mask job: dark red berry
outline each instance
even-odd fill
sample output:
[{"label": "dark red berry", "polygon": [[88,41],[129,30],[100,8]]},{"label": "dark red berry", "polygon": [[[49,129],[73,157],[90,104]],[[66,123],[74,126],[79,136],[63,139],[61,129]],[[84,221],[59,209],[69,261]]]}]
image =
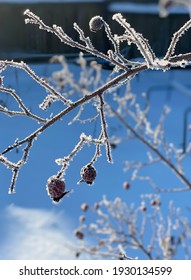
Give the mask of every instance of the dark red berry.
[{"label": "dark red berry", "polygon": [[128,182],[124,182],[123,184],[123,188],[127,190],[130,188],[130,183]]},{"label": "dark red berry", "polygon": [[144,205],[142,205],[141,208],[142,211],[145,212],[147,211],[147,207]]},{"label": "dark red berry", "polygon": [[78,230],[75,231],[75,235],[78,239],[82,240],[84,237],[84,235],[82,231]]},{"label": "dark red berry", "polygon": [[97,16],[95,16],[90,20],[89,25],[91,31],[94,32],[101,30],[104,24],[104,22],[102,18],[103,17]]},{"label": "dark red berry", "polygon": [[53,176],[48,179],[46,187],[47,189],[48,194],[54,202],[59,202],[61,198],[65,196],[69,191],[65,191],[65,183],[63,179],[59,178],[55,177],[57,176]]},{"label": "dark red berry", "polygon": [[82,168],[80,173],[81,173],[82,180],[80,181],[85,182],[88,184],[92,184],[93,182],[96,177],[96,169],[90,164],[87,165]]},{"label": "dark red berry", "polygon": [[161,204],[160,200],[158,200],[152,199],[154,200],[150,200],[152,201],[150,202],[152,206],[160,206]]}]

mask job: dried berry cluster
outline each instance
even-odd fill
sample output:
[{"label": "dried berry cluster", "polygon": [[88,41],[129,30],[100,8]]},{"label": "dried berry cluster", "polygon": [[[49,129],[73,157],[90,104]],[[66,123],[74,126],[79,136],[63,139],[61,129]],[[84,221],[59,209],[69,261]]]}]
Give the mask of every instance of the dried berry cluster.
[{"label": "dried berry cluster", "polygon": [[[53,201],[54,202],[59,202],[66,194],[70,192],[65,190],[65,183],[64,179],[60,178],[57,177],[59,176],[54,175],[48,179],[46,187],[47,191],[48,194]],[[96,169],[90,164],[88,164],[81,169],[81,176],[82,178],[80,182],[85,182],[88,184],[92,184],[96,177]],[[88,206],[86,205],[83,207],[85,208]]]}]

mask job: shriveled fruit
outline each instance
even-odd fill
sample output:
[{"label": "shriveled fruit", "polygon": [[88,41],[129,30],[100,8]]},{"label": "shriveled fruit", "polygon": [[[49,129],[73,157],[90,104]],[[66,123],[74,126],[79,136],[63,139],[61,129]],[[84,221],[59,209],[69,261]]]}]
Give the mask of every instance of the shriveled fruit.
[{"label": "shriveled fruit", "polygon": [[104,25],[104,21],[103,21],[102,17],[98,16],[95,16],[90,20],[89,25],[90,29],[92,32],[96,32],[102,29],[103,25]]},{"label": "shriveled fruit", "polygon": [[59,202],[61,198],[62,198],[70,191],[65,191],[65,184],[64,179],[58,178],[55,176],[53,176],[48,179],[46,187],[48,194],[53,201],[55,202]]},{"label": "shriveled fruit", "polygon": [[80,173],[81,173],[82,180],[80,181],[85,182],[88,184],[92,184],[96,177],[96,169],[90,164],[87,165],[82,168]]}]

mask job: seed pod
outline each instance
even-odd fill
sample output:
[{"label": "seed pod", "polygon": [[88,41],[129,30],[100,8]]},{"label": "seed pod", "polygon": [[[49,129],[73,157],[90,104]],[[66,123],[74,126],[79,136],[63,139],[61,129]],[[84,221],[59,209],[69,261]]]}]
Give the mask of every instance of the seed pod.
[{"label": "seed pod", "polygon": [[89,25],[89,27],[92,32],[96,32],[102,29],[102,28],[104,24],[103,18],[99,16],[95,16],[90,20]]},{"label": "seed pod", "polygon": [[65,191],[65,183],[63,179],[59,178],[58,179],[55,175],[51,177],[50,177],[47,182],[46,188],[49,196],[50,196],[54,203],[55,202],[59,202],[61,198],[65,196],[69,191]]},{"label": "seed pod", "polygon": [[80,181],[82,182],[86,182],[88,184],[92,184],[94,180],[96,177],[96,169],[90,164],[87,165],[82,168],[80,173],[81,173],[82,180]]}]

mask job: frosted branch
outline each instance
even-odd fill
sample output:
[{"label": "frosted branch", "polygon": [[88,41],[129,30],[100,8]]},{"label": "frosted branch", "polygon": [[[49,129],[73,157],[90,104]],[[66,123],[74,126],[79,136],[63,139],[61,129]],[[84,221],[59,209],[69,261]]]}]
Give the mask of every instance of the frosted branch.
[{"label": "frosted branch", "polygon": [[[42,20],[29,10],[27,10],[23,13],[29,17],[25,20],[26,24],[30,23],[39,25],[39,28],[44,30],[48,32],[54,33],[62,42],[72,47],[75,47],[83,51],[85,51],[107,61],[110,61],[109,57],[95,49],[90,41],[89,37],[85,38],[85,37],[84,33],[76,23],[75,22],[74,27],[78,32],[82,41],[85,42],[85,45],[81,44],[80,43],[75,41],[69,36],[65,33],[61,27],[54,25],[51,27],[44,24]],[[114,62],[113,60],[113,64],[119,67],[120,69],[127,70],[126,66],[116,61]]]},{"label": "frosted branch", "polygon": [[46,120],[36,115],[31,113],[28,108],[27,108],[19,97],[14,90],[3,87],[0,87],[0,91],[5,92],[9,94],[15,99],[19,106],[22,110],[22,112],[18,111],[11,111],[1,105],[0,106],[0,111],[7,114],[7,115],[12,116],[20,115],[27,116],[33,119],[34,119],[39,122],[46,122]]},{"label": "frosted branch", "polygon": [[172,56],[174,54],[176,45],[179,41],[182,35],[191,28],[191,19],[185,23],[178,31],[174,33],[169,47],[166,54],[164,58],[166,60],[170,60],[170,59]]},{"label": "frosted branch", "polygon": [[111,148],[108,136],[107,129],[107,125],[104,114],[104,102],[103,97],[102,95],[98,95],[99,101],[100,101],[100,105],[98,109],[100,116],[102,132],[102,136],[106,146],[106,151],[107,157],[109,162],[112,162],[111,149]]},{"label": "frosted branch", "polygon": [[61,158],[55,160],[58,165],[62,165],[62,166],[61,170],[57,173],[57,178],[58,178],[62,177],[68,167],[71,160],[73,160],[73,157],[81,150],[83,146],[86,141],[87,138],[83,132],[80,137],[80,140],[69,155],[67,157]]},{"label": "frosted branch", "polygon": [[134,129],[126,120],[113,109],[110,107],[111,110],[124,126],[138,139],[144,144],[160,158],[165,165],[169,167],[169,169],[173,171],[180,180],[184,183],[187,188],[191,189],[191,182],[183,175],[181,171],[179,171],[177,167],[169,160],[154,146],[136,131]]},{"label": "frosted branch", "polygon": [[18,166],[18,165],[10,161],[5,157],[2,155],[0,155],[0,162],[4,164],[7,168],[12,169],[19,167]]},{"label": "frosted branch", "polygon": [[[79,247],[75,250],[80,254],[87,253],[85,254],[118,259],[123,259],[131,249],[131,256],[135,250],[137,256],[143,253],[147,259],[173,259],[177,252],[180,246],[189,248],[187,251],[187,258],[190,259],[190,242],[191,234],[189,220],[185,217],[170,202],[169,205],[168,213],[164,215],[161,206],[160,196],[150,194],[141,196],[141,201],[139,205],[130,205],[124,202],[118,197],[117,197],[112,201],[109,201],[105,196],[101,201],[97,202],[96,207],[90,208],[91,215],[94,215],[94,222],[92,223],[86,222],[86,215],[76,231],[81,232],[82,238]],[[91,234],[91,238],[94,239],[93,246],[85,239]],[[146,233],[150,237],[146,239],[144,238]],[[183,232],[185,232],[183,240],[182,238]]]},{"label": "frosted branch", "polygon": [[59,98],[59,100],[66,104],[70,104],[70,101],[64,98],[59,92],[55,90],[55,88],[51,86],[47,83],[47,81],[42,78],[41,78],[37,75],[35,73],[27,64],[22,61],[21,62],[7,61],[8,60],[4,61],[0,60],[0,65],[3,65],[4,67],[4,71],[8,66],[11,67],[18,68],[23,70],[36,82],[46,90],[49,92],[50,92],[55,96]]},{"label": "frosted branch", "polygon": [[155,61],[155,56],[148,42],[142,35],[143,34],[138,33],[131,27],[129,23],[126,22],[126,21],[120,13],[113,15],[113,19],[117,21],[119,24],[125,28],[125,33],[126,39],[130,45],[133,42],[138,48],[142,55],[145,59],[148,66],[153,65],[154,59]]},{"label": "frosted branch", "polygon": [[23,164],[25,164],[27,160],[30,150],[32,146],[33,140],[31,140],[33,139],[29,140],[26,146],[23,151],[23,155],[21,159],[19,160],[14,168],[12,168],[12,174],[13,172],[12,177],[11,184],[9,189],[9,193],[11,194],[14,193],[15,189],[16,179],[17,181],[18,174]]},{"label": "frosted branch", "polygon": [[78,23],[74,23],[74,25],[73,25],[75,30],[79,33],[79,37],[81,41],[83,41],[88,49],[94,49],[94,47],[89,37],[85,37],[85,35],[83,31],[77,24]]}]

